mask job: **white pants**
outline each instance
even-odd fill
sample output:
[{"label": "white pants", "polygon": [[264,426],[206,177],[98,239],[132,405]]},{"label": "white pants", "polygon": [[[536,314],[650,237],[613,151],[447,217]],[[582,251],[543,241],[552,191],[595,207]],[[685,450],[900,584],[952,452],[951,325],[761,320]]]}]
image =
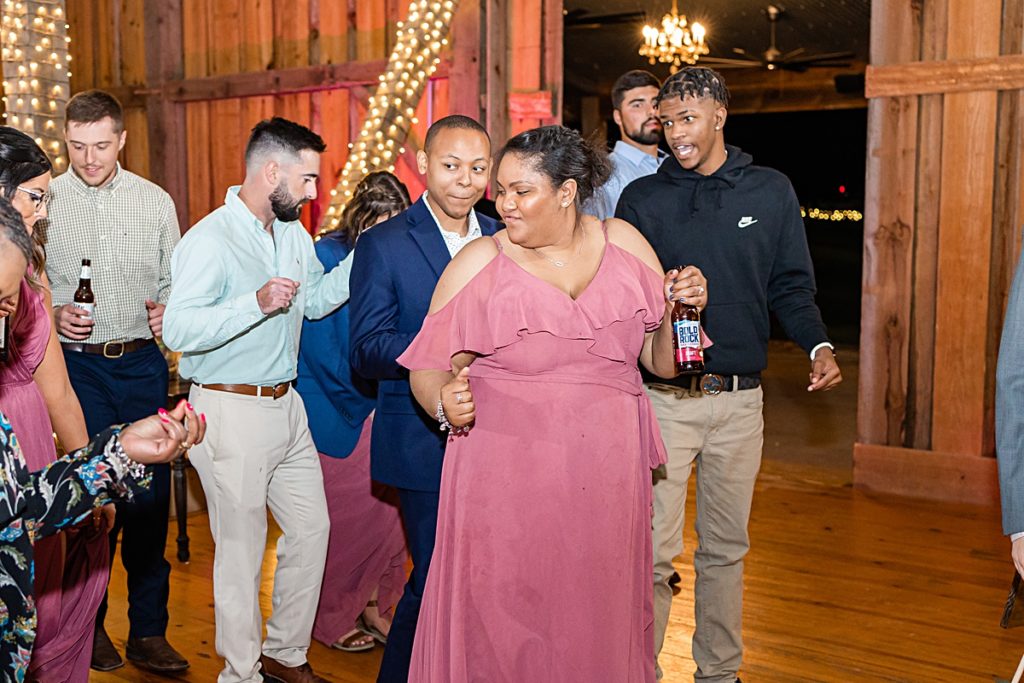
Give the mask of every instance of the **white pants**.
[{"label": "white pants", "polygon": [[278,542],[272,608],[262,653],[289,667],[305,664],[326,561],[329,521],[318,454],[311,437],[301,397],[292,389],[279,399],[232,394],[193,386],[189,399],[198,412],[205,413],[208,427],[205,442],[191,449],[189,457],[201,480],[208,506],[211,531],[215,545],[213,585],[216,623],[216,652],[227,661],[218,678],[219,683],[261,682],[258,660],[261,652],[262,618],[259,602],[260,580],[267,535],[267,506],[283,532]]}]

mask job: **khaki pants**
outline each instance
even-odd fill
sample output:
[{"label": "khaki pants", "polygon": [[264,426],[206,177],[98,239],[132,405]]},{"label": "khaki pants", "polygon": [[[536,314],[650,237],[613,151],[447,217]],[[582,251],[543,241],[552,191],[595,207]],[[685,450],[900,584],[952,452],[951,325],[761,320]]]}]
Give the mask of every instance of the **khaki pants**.
[{"label": "khaki pants", "polygon": [[289,667],[305,663],[326,560],[329,523],[318,453],[312,441],[302,400],[293,389],[278,399],[232,394],[193,386],[189,399],[198,411],[207,414],[208,429],[205,441],[191,450],[189,457],[200,477],[208,505],[211,531],[215,545],[213,581],[217,653],[226,660],[218,683],[261,682],[259,668],[262,634],[262,615],[259,603],[260,582],[267,535],[267,506],[283,532],[277,544],[271,618],[267,621],[267,633],[261,652]]},{"label": "khaki pants", "polygon": [[743,559],[750,547],[747,529],[755,480],[760,466],[763,441],[762,392],[761,387],[711,396],[647,386],[668,452],[668,463],[654,472],[653,505],[655,656],[662,650],[673,597],[668,581],[674,571],[672,560],[682,552],[685,502],[691,469],[697,465],[696,497],[698,546],[694,554],[695,581],[695,629],[692,645],[696,681],[734,681],[742,660],[742,627]]}]

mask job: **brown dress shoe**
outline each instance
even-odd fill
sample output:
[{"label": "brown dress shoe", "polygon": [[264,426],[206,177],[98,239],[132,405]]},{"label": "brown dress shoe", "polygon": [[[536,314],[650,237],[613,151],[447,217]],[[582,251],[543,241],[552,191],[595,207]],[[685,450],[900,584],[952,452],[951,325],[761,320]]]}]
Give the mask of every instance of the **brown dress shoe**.
[{"label": "brown dress shoe", "polygon": [[142,668],[158,673],[176,673],[186,670],[189,666],[189,662],[173,648],[163,636],[154,636],[139,638],[128,638],[126,649],[127,659]]},{"label": "brown dress shoe", "polygon": [[120,655],[103,627],[99,626],[95,630],[91,662],[91,669],[102,672],[111,671],[119,668],[124,665],[124,661]]},{"label": "brown dress shoe", "polygon": [[315,674],[308,662],[296,667],[288,667],[265,655],[260,655],[260,662],[264,680],[270,683],[328,683],[327,680]]}]

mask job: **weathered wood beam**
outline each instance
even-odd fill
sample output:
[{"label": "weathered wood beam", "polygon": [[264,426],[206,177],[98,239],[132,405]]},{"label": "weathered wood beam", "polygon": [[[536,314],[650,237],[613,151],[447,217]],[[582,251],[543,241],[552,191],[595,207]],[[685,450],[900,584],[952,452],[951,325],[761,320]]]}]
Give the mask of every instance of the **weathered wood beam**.
[{"label": "weathered wood beam", "polygon": [[881,66],[867,66],[865,96],[870,98],[947,93],[1001,90],[1012,90],[1024,88],[1024,55],[1013,54],[990,57],[943,61],[923,61]]},{"label": "weathered wood beam", "polygon": [[[171,101],[155,93],[144,98],[121,98],[123,104],[128,105],[125,99],[141,99],[146,109],[149,147],[149,172],[152,180],[166,190],[174,201],[181,230],[188,228],[188,178],[187,165],[186,114],[184,104]],[[144,19],[146,79],[149,83],[158,84],[182,77],[184,68],[182,11],[181,0],[146,0]]]},{"label": "weathered wood beam", "polygon": [[853,464],[854,487],[887,494],[915,497],[948,502],[990,505],[999,498],[996,459],[950,453],[858,443],[854,443]]},{"label": "weathered wood beam", "polygon": [[[105,89],[117,96],[124,106],[145,106],[148,97],[157,96],[175,102],[187,103],[256,96],[277,96],[297,93],[322,91],[376,83],[387,64],[386,60],[374,60],[366,62],[352,62],[240,73],[170,81],[155,87],[114,87]],[[442,59],[431,79],[449,77],[450,64]]]}]

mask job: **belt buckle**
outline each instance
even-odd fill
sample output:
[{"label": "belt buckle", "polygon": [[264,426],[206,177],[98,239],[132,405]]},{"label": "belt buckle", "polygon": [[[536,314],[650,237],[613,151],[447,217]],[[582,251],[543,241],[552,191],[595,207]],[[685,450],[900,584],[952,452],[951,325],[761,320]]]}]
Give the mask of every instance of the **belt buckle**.
[{"label": "belt buckle", "polygon": [[706,395],[718,395],[725,389],[725,380],[721,375],[713,374],[706,374],[701,377],[700,384],[701,391]]},{"label": "belt buckle", "polygon": [[271,393],[273,400],[277,400],[284,395],[285,392],[278,393],[279,389],[283,387],[287,387],[289,383],[280,383],[273,385]]},{"label": "belt buckle", "polygon": [[[102,353],[103,357],[110,359],[117,359],[122,357],[124,354],[125,341],[109,341],[104,343]],[[119,350],[115,353],[110,352],[108,348],[112,345],[120,345]]]}]

